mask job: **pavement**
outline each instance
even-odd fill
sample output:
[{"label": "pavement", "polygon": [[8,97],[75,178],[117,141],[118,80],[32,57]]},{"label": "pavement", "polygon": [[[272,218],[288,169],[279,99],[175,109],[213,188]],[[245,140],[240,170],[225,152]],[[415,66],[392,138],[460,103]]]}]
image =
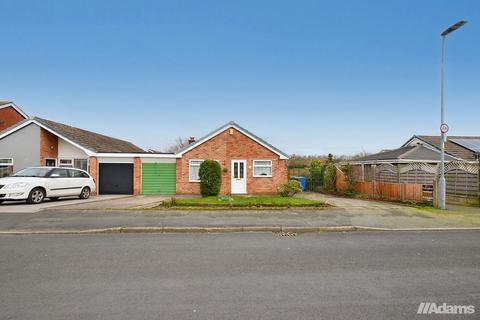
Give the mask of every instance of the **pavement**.
[{"label": "pavement", "polygon": [[[480,248],[479,233],[471,231],[451,232],[405,232],[395,233],[363,232],[310,234],[287,237],[261,233],[223,234],[133,234],[0,236],[0,318],[29,320],[84,319],[289,319],[477,319],[480,311]],[[455,305],[475,305],[475,315],[416,315],[421,302],[445,303]]]},{"label": "pavement", "polygon": [[59,207],[71,207],[69,208],[81,207],[85,205],[92,205],[92,203],[101,203],[104,205],[108,203],[121,203],[122,201],[117,200],[128,198],[132,199],[132,196],[118,195],[98,195],[96,196],[92,196],[88,199],[80,199],[77,197],[69,197],[61,198],[55,201],[53,201],[47,198],[43,203],[34,205],[28,204],[24,201],[7,201],[3,202],[0,206],[0,214],[5,213],[32,213],[39,212],[43,210],[51,209]]},{"label": "pavement", "polygon": [[[392,203],[343,198],[307,193],[305,197],[324,201],[336,206],[317,209],[255,210],[226,210],[194,211],[169,209],[149,210],[167,197],[151,197],[147,196],[133,197],[102,198],[97,201],[84,201],[78,200],[61,202],[55,202],[55,206],[34,212],[17,212],[3,211],[4,205],[0,206],[0,234],[41,233],[87,233],[110,232],[241,232],[250,231],[299,232],[339,231],[364,230],[434,230],[457,229],[480,229],[480,208],[465,208],[442,211],[428,207],[413,207]],[[18,207],[37,207],[29,205],[18,205]]]}]

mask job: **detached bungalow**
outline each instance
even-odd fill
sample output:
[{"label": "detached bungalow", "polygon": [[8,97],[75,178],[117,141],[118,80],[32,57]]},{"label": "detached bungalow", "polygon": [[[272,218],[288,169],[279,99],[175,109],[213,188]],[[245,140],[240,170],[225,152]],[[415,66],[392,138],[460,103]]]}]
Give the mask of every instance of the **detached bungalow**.
[{"label": "detached bungalow", "polygon": [[54,166],[79,168],[88,171],[95,180],[99,194],[200,194],[198,171],[202,161],[209,159],[216,160],[220,163],[222,170],[222,181],[221,194],[267,194],[276,193],[279,186],[287,180],[287,155],[234,122],[230,122],[195,142],[193,142],[175,154],[147,152],[130,142],[103,135],[38,117],[30,118],[13,103],[0,102],[0,134],[0,177],[5,176],[29,166]]},{"label": "detached bungalow", "polygon": [[219,161],[222,170],[222,179],[221,194],[269,194],[276,193],[279,186],[287,180],[288,173],[286,161],[289,157],[281,151],[234,122],[230,122],[221,127],[181,150],[176,155],[177,159],[176,182],[178,194],[200,194],[198,171],[203,160],[210,159]]}]

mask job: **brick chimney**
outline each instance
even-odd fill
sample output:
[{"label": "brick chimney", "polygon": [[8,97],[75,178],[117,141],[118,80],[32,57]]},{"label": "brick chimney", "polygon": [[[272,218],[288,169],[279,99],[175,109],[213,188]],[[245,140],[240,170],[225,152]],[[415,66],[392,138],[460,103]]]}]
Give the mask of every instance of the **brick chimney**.
[{"label": "brick chimney", "polygon": [[195,142],[195,137],[191,137],[188,139],[188,143],[189,145]]}]

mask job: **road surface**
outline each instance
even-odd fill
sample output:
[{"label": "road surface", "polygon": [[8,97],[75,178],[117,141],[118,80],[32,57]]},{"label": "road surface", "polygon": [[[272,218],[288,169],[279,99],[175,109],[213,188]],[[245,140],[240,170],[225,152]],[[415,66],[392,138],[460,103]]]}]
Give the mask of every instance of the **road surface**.
[{"label": "road surface", "polygon": [[[381,232],[309,234],[288,237],[269,234],[132,234],[0,236],[0,319],[7,319],[217,319],[414,319],[420,302],[476,305],[476,314],[465,318],[474,319],[480,312],[480,232],[460,231],[456,232]],[[453,316],[418,316],[444,319]]]}]

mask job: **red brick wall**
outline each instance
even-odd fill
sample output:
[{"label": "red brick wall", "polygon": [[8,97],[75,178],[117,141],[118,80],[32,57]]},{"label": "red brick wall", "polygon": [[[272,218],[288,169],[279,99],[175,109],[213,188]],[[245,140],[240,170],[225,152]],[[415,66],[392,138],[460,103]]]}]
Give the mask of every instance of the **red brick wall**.
[{"label": "red brick wall", "polygon": [[92,177],[94,179],[97,190],[96,191],[91,193],[93,195],[99,194],[98,193],[98,161],[97,157],[93,156],[90,156],[89,159],[89,173]]},{"label": "red brick wall", "polygon": [[141,192],[141,159],[138,157],[134,157],[134,184],[133,189],[134,195],[139,195]]},{"label": "red brick wall", "polygon": [[45,166],[45,159],[49,158],[53,158],[57,159],[58,157],[58,137],[42,128],[40,128],[40,164],[41,166]]},{"label": "red brick wall", "polygon": [[1,131],[12,126],[17,123],[25,119],[24,118],[24,117],[13,108],[11,107],[6,107],[1,109],[0,110],[0,131]]},{"label": "red brick wall", "polygon": [[[235,129],[228,129],[213,138],[184,154],[181,159],[177,159],[177,184],[176,186],[178,194],[200,194],[200,187],[198,182],[189,182],[189,159],[198,159],[205,160],[210,159],[219,161],[222,169],[222,180],[221,194],[231,194],[231,160],[247,160],[246,176],[247,180],[247,192],[250,194],[271,194],[276,193],[279,186],[283,183],[287,181],[287,169],[286,160],[281,160],[278,155],[269,150]],[[272,160],[272,178],[260,177],[253,177],[253,160]],[[224,167],[228,169],[227,173],[223,172]]]}]

